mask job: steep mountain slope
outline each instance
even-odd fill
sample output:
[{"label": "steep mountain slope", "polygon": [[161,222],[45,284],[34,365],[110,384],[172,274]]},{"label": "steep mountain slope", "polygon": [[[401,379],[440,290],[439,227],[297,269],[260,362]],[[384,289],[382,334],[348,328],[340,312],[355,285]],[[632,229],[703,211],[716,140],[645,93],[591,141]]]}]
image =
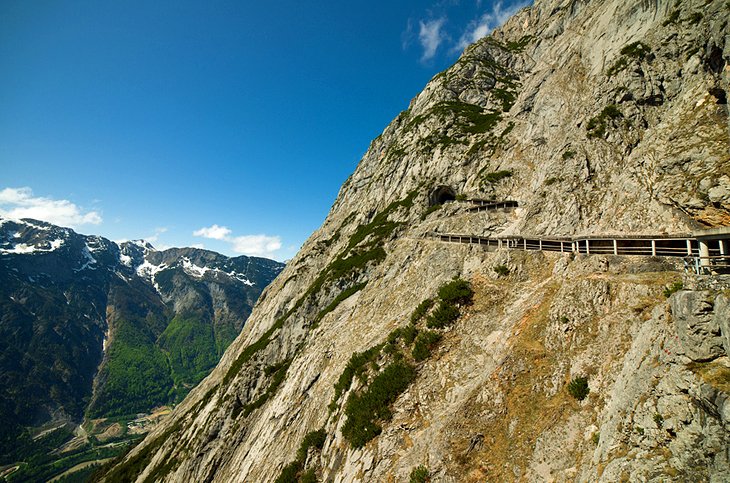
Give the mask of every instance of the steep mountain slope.
[{"label": "steep mountain slope", "polygon": [[284,265],[270,260],[245,257],[230,258],[201,249],[173,249],[158,251],[143,242],[115,243],[100,237],[80,235],[71,230],[32,220],[0,220],[0,377],[2,381],[0,419],[4,422],[2,454],[18,447],[16,439],[24,427],[44,425],[50,421],[80,421],[85,414],[93,418],[150,411],[154,406],[176,401],[213,368],[228,345],[236,338],[263,288],[280,272]]},{"label": "steep mountain slope", "polygon": [[[538,0],[491,35],[468,48],[453,67],[435,77],[373,143],[351,178],[344,184],[326,221],[259,301],[249,323],[215,368],[160,427],[108,474],[106,480],[209,481],[288,481],[315,476],[324,481],[403,481],[419,464],[441,481],[595,481],[684,479],[721,481],[730,471],[726,449],[730,441],[728,345],[721,350],[719,322],[727,318],[726,280],[685,277],[686,290],[670,295],[681,276],[681,260],[520,252],[440,243],[422,237],[432,231],[487,235],[539,235],[685,233],[701,227],[730,226],[730,132],[728,128],[728,4],[722,1]],[[519,209],[484,214],[467,210],[461,198],[518,200]],[[454,296],[453,277],[465,278],[474,293]]]}]

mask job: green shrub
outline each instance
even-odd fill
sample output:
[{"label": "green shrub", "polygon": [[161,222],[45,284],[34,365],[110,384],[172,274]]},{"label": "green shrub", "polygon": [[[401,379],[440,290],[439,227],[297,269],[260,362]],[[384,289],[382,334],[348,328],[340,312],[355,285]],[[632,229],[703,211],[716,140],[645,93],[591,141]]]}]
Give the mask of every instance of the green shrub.
[{"label": "green shrub", "polygon": [[591,438],[593,443],[597,445],[599,443],[600,439],[600,432],[596,431],[598,432],[593,433],[592,437]]},{"label": "green shrub", "polygon": [[688,19],[688,22],[694,25],[698,24],[702,19],[703,17],[702,13],[698,12],[693,12]]},{"label": "green shrub", "polygon": [[562,155],[562,160],[565,161],[570,160],[568,159],[573,159],[577,153],[574,151],[569,149],[565,151],[564,151]]},{"label": "green shrub", "polygon": [[425,466],[421,465],[412,470],[409,477],[409,483],[426,483],[430,481],[430,472]]},{"label": "green shrub", "polygon": [[658,428],[661,428],[663,425],[664,419],[662,415],[658,413],[655,413],[654,418],[653,416],[654,421]]},{"label": "green shrub", "polygon": [[467,200],[467,196],[464,194],[457,194],[455,199],[458,201],[462,202]]},{"label": "green shrub", "polygon": [[426,326],[430,328],[443,328],[453,324],[458,319],[460,312],[457,307],[449,303],[441,301],[438,306],[426,319]]},{"label": "green shrub", "polygon": [[568,393],[576,399],[576,400],[581,401],[585,399],[589,393],[588,381],[586,377],[579,376],[574,378],[568,383],[567,387]]},{"label": "green shrub", "polygon": [[505,265],[501,265],[501,264],[493,267],[493,269],[496,274],[500,276],[505,276],[509,275],[510,271],[510,269]]},{"label": "green shrub", "polygon": [[432,350],[441,339],[441,334],[435,331],[428,330],[422,332],[416,337],[414,346],[412,350],[412,357],[418,362],[425,360],[430,356]]},{"label": "green shrub", "polygon": [[651,48],[642,42],[638,41],[639,42],[634,42],[623,47],[620,53],[625,56],[642,60],[646,58],[651,52]]},{"label": "green shrub", "polygon": [[372,381],[362,394],[351,394],[348,399],[345,408],[347,419],[342,428],[343,437],[355,448],[360,448],[383,431],[378,421],[386,421],[393,417],[389,407],[416,377],[415,369],[407,363],[401,362],[394,362],[383,369],[381,373],[374,377]]},{"label": "green shrub", "polygon": [[356,375],[360,376],[365,373],[367,364],[372,360],[377,359],[383,346],[382,344],[371,348],[363,352],[357,352],[352,355],[347,365],[338,379],[334,386],[335,394],[332,401],[329,406],[330,412],[337,408],[337,402],[343,392],[347,390],[351,385],[353,379]]},{"label": "green shrub", "polygon": [[297,459],[304,462],[310,447],[322,450],[326,439],[326,433],[324,429],[320,429],[318,430],[309,432],[305,435],[296,455]]},{"label": "green shrub", "polygon": [[510,170],[500,170],[502,171],[491,172],[486,174],[482,176],[482,181],[489,184],[494,184],[504,179],[513,176],[513,172]]},{"label": "green shrub", "polygon": [[303,439],[297,451],[295,460],[283,468],[279,476],[276,480],[276,483],[289,483],[316,482],[317,480],[314,467],[302,473],[307,457],[310,448],[315,448],[321,450],[326,439],[326,432],[322,429],[307,433]]},{"label": "green shrub", "polygon": [[683,282],[681,281],[676,281],[664,288],[663,293],[663,295],[667,298],[668,298],[673,294],[683,289]]},{"label": "green shrub", "polygon": [[301,475],[299,479],[299,483],[315,483],[318,481],[317,478],[316,473],[314,468],[310,468],[310,469],[306,471]]},{"label": "green shrub", "polygon": [[418,305],[414,311],[411,316],[411,323],[415,323],[425,316],[428,311],[429,311],[435,302],[429,298],[424,300]]},{"label": "green shrub", "polygon": [[473,291],[469,283],[465,280],[457,278],[441,286],[438,291],[438,294],[441,300],[448,303],[465,305],[471,303],[473,295]]},{"label": "green shrub", "polygon": [[547,179],[546,178],[545,184],[546,186],[550,186],[553,184],[554,184],[559,181],[559,179],[555,177],[551,177]]},{"label": "green shrub", "polygon": [[669,14],[667,18],[663,23],[662,25],[665,26],[676,23],[678,20],[680,15],[680,11],[679,9],[675,9]]},{"label": "green shrub", "polygon": [[298,475],[301,470],[302,464],[298,460],[289,464],[283,468],[279,476],[275,481],[275,483],[297,483],[299,480]]},{"label": "green shrub", "polygon": [[589,139],[594,138],[602,138],[605,136],[609,121],[621,118],[623,115],[616,105],[607,105],[598,115],[590,119],[586,127],[587,131],[587,135]]},{"label": "green shrub", "polygon": [[418,333],[418,329],[412,323],[402,329],[401,334],[403,341],[407,346],[413,343]]},{"label": "green shrub", "polygon": [[421,220],[425,220],[430,214],[442,208],[442,204],[431,205],[428,209],[425,210],[421,216]]}]

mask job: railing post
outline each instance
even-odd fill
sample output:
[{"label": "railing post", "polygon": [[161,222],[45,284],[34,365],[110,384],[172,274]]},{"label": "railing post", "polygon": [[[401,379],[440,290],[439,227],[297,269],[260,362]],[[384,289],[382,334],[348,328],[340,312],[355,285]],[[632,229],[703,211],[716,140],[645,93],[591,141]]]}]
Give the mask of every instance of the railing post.
[{"label": "railing post", "polygon": [[710,267],[709,252],[709,247],[705,241],[699,240],[699,247],[700,265],[703,267]]},{"label": "railing post", "polygon": [[687,251],[687,255],[690,256],[692,255],[692,243],[690,239],[687,239],[686,241]]},{"label": "railing post", "polygon": [[651,244],[652,256],[656,257],[657,255],[656,244],[656,240],[651,240]]},{"label": "railing post", "polygon": [[543,249],[542,243],[542,239],[539,239],[539,250],[542,251]]},{"label": "railing post", "polygon": [[564,246],[563,248],[564,243],[562,240],[560,243],[560,250],[562,254],[564,250]]},{"label": "railing post", "polygon": [[617,240],[615,239],[613,239],[613,251],[614,255],[618,255],[618,247]]},{"label": "railing post", "polygon": [[589,241],[588,239],[585,240],[586,246],[586,254],[588,255],[590,254]]},{"label": "railing post", "polygon": [[526,252],[527,250],[527,239],[524,239],[523,237],[523,248]]}]

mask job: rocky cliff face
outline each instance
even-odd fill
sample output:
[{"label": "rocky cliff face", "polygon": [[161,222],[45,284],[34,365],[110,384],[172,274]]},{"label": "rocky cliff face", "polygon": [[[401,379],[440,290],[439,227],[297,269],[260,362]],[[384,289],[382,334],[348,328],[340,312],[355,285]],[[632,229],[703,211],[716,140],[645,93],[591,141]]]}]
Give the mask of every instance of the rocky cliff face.
[{"label": "rocky cliff face", "polygon": [[[728,366],[723,342],[727,303],[717,284],[708,293],[692,290],[670,295],[683,271],[671,260],[496,251],[426,240],[425,232],[540,235],[675,233],[730,224],[730,137],[727,106],[729,44],[726,1],[538,0],[491,35],[468,48],[453,67],[435,77],[372,144],[354,174],[344,184],[324,224],[262,296],[241,336],[233,343],[214,372],[192,391],[170,419],[107,475],[107,480],[152,478],[167,481],[283,481],[314,476],[325,481],[403,481],[419,465],[439,481],[574,481],[660,480],[670,478],[721,481],[729,472]],[[518,200],[519,209],[485,214],[468,212],[462,198]],[[445,285],[456,276],[470,282],[472,297],[451,299]],[[438,299],[432,307],[417,305],[429,298]],[[687,288],[703,282],[687,278]]]},{"label": "rocky cliff face", "polygon": [[0,418],[6,423],[0,433],[0,455],[17,448],[22,428],[42,425],[54,420],[80,422],[85,415],[93,417],[125,415],[148,411],[157,405],[175,402],[214,367],[227,346],[236,338],[261,291],[284,267],[275,261],[245,257],[231,258],[208,251],[187,248],[158,251],[144,242],[115,243],[101,237],[80,235],[69,229],[33,220],[0,220],[0,378],[2,382]]}]

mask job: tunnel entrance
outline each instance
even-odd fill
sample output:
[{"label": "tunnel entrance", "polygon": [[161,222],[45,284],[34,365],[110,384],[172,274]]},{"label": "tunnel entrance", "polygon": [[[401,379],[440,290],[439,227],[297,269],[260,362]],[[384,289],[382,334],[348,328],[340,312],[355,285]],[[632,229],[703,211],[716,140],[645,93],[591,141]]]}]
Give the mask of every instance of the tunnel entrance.
[{"label": "tunnel entrance", "polygon": [[449,201],[456,201],[456,193],[451,187],[447,186],[439,186],[433,190],[429,198],[429,206],[441,205]]}]

